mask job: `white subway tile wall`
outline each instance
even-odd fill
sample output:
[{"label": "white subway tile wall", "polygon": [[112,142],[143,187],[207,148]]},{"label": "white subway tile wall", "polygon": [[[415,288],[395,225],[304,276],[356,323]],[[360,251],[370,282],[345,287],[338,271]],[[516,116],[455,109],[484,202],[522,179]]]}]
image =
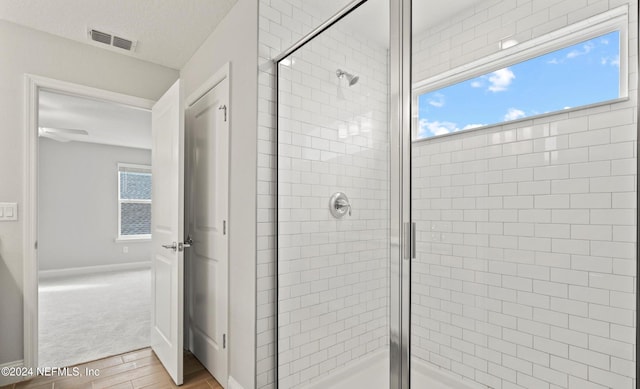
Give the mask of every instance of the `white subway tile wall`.
[{"label": "white subway tile wall", "polygon": [[[387,49],[345,29],[349,22],[348,17],[293,54],[279,68],[278,192],[279,366],[279,388],[293,388],[329,373],[335,369],[388,345],[388,281],[389,159]],[[336,192],[344,192],[350,200],[352,214],[336,220],[329,211],[329,197]],[[345,70],[359,77],[359,81],[350,87],[346,78],[339,79],[336,74],[337,69]]]},{"label": "white subway tile wall", "polygon": [[[323,22],[331,14],[320,16],[316,11],[310,9],[311,3],[294,0],[259,0],[259,47],[258,126],[258,183],[257,276],[257,310],[256,341],[257,345],[256,388],[270,389],[275,387],[276,378],[276,330],[275,326],[276,296],[276,181],[277,176],[276,165],[277,146],[276,139],[276,94],[275,66],[272,60],[299,39]],[[345,0],[340,4],[336,4],[336,12],[350,1]],[[317,153],[312,149],[305,152]]]},{"label": "white subway tile wall", "polygon": [[498,51],[498,38],[511,37],[522,42],[615,7],[629,3],[629,101],[415,142],[413,146],[413,217],[418,230],[417,256],[412,269],[412,356],[415,363],[426,362],[466,380],[496,388],[635,388],[636,185],[637,1],[560,1],[488,1],[414,37],[413,66],[415,80],[426,78]]},{"label": "white subway tile wall", "polygon": [[[635,262],[632,258],[636,227],[636,164],[637,2],[626,0],[525,0],[481,1],[414,40],[414,79],[426,78],[498,51],[498,42],[506,37],[527,40],[624,4],[629,4],[629,95],[628,102],[459,135],[432,141],[437,151],[420,150],[426,143],[415,144],[413,163],[421,167],[415,171],[432,186],[417,188],[421,245],[414,272],[423,281],[413,284],[414,302],[414,355],[466,378],[496,387],[575,388],[631,387],[634,382],[634,359],[624,349],[635,345],[635,294],[628,289],[635,287]],[[275,217],[276,191],[275,72],[271,59],[322,22],[305,2],[289,0],[259,0],[259,36],[258,209],[257,388],[275,388]],[[532,150],[518,156],[510,143],[526,142]],[[561,196],[562,208],[551,207],[556,203],[538,196]],[[565,283],[566,291],[552,285]],[[439,263],[424,262],[437,257]]]}]

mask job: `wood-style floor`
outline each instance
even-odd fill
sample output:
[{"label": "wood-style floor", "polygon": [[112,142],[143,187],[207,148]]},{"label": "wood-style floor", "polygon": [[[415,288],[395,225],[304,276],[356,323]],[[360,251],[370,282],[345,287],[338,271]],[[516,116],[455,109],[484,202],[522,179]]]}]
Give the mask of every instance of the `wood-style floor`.
[{"label": "wood-style floor", "polygon": [[[120,389],[149,388],[157,389],[172,388],[207,389],[223,389],[220,385],[192,354],[185,352],[184,359],[184,384],[179,387],[175,385],[164,368],[150,348],[143,349],[78,365],[80,376],[76,377],[48,377],[40,376],[30,380],[7,386],[0,387],[0,389],[20,389],[24,388],[37,389],[46,389],[83,388],[81,389],[116,388]],[[99,376],[85,376],[85,369],[93,369],[99,372]]]}]

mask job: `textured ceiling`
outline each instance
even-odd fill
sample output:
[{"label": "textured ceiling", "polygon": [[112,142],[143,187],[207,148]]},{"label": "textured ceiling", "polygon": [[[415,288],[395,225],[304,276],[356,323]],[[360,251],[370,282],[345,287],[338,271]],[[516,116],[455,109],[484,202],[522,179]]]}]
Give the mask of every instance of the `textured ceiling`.
[{"label": "textured ceiling", "polygon": [[134,53],[114,48],[106,48],[130,56],[176,69],[181,69],[234,5],[237,0],[38,0],[0,0],[0,18],[18,24],[99,47],[109,47],[87,39],[87,29],[91,28],[110,33],[139,42]]},{"label": "textured ceiling", "polygon": [[[39,96],[39,116],[38,121],[39,127],[58,129],[63,129],[62,133],[56,134],[62,138],[68,140],[140,148],[151,149],[151,111],[135,108],[109,102],[46,91],[40,91]],[[88,135],[77,135],[64,133],[64,129],[88,131]]]}]

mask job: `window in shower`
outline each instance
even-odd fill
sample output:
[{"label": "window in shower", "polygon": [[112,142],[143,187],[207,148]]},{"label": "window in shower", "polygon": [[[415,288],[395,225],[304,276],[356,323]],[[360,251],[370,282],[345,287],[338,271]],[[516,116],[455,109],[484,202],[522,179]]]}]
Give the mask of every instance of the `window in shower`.
[{"label": "window in shower", "polygon": [[561,36],[556,38],[543,37],[537,41],[547,41],[541,44],[535,41],[526,42],[524,48],[518,46],[516,41],[507,39],[500,42],[503,52],[451,71],[449,76],[439,76],[437,81],[424,80],[414,94],[414,108],[418,112],[414,139],[422,139],[487,126],[609,101],[627,96],[621,75],[626,67],[626,63],[621,63],[624,29],[616,25],[614,30],[595,36],[593,31],[581,31],[564,34],[556,32],[548,35]]}]

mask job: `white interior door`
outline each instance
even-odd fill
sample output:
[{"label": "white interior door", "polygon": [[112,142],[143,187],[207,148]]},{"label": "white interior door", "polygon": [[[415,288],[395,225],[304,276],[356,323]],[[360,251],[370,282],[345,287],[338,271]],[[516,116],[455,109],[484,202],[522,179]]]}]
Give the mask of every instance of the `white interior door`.
[{"label": "white interior door", "polygon": [[184,266],[182,244],[183,240],[184,206],[183,134],[180,124],[179,97],[179,82],[178,80],[152,108],[152,189],[153,193],[152,210],[152,270],[151,337],[152,348],[176,384],[182,384],[183,378],[183,289]]},{"label": "white interior door", "polygon": [[189,308],[188,317],[190,350],[203,364],[223,387],[227,387],[228,373],[227,367],[228,285],[228,169],[229,132],[228,113],[228,77],[224,79],[191,106],[186,113],[187,159],[187,186],[188,190],[187,201],[188,212],[187,233],[193,241],[192,246],[187,252],[189,279]]}]

